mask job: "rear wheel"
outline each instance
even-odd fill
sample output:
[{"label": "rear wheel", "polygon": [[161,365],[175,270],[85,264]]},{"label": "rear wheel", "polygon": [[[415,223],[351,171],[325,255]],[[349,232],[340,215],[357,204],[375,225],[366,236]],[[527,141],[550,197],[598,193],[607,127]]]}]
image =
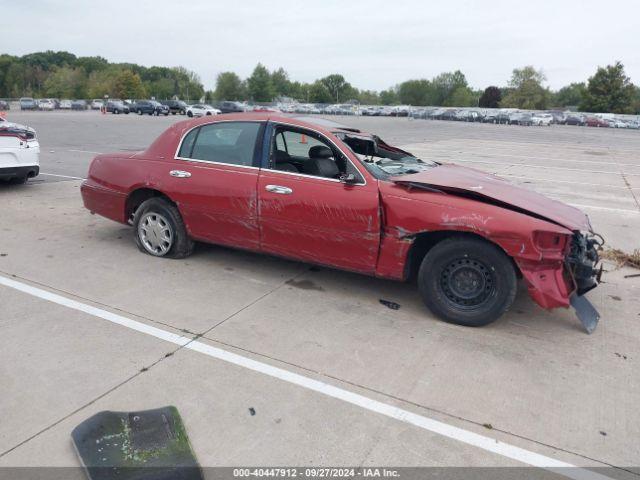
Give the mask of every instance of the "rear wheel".
[{"label": "rear wheel", "polygon": [[143,252],[157,257],[182,258],[189,256],[194,250],[194,242],[188,237],[184,223],[178,209],[164,198],[154,197],[143,202],[136,211],[133,222],[136,245]]},{"label": "rear wheel", "polygon": [[517,286],[516,273],[512,262],[498,247],[479,239],[463,237],[452,237],[435,245],[424,258],[419,271],[418,284],[423,301],[431,311],[447,322],[468,326],[482,326],[493,322],[509,309],[515,298]]},{"label": "rear wheel", "polygon": [[187,114],[187,116],[191,118],[192,116],[193,118],[193,114],[192,111],[188,111]]}]

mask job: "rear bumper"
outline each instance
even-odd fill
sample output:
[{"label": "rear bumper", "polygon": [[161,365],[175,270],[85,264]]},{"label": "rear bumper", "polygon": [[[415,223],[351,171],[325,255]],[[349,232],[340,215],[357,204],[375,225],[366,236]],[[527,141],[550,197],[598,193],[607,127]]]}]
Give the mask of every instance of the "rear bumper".
[{"label": "rear bumper", "polygon": [[30,166],[2,167],[0,167],[0,179],[8,179],[24,177],[31,178],[36,177],[39,173],[39,165],[32,165]]},{"label": "rear bumper", "polygon": [[81,193],[84,205],[91,213],[96,213],[102,216],[121,223],[126,223],[125,213],[126,195],[122,193],[105,187],[95,183],[90,180],[85,180],[81,186]]}]

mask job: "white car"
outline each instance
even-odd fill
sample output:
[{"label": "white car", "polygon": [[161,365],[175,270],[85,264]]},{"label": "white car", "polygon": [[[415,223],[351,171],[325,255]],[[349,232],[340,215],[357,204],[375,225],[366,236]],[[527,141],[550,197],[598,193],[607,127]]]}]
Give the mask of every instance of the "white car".
[{"label": "white car", "polygon": [[59,108],[62,109],[69,109],[69,111],[72,107],[72,101],[68,99],[64,99],[60,101],[60,105]]},{"label": "white car", "polygon": [[99,99],[95,99],[91,102],[90,107],[93,110],[101,110],[104,105],[104,104],[103,100]]},{"label": "white car", "polygon": [[553,117],[551,114],[541,113],[537,113],[532,116],[531,121],[532,125],[543,126],[550,126],[553,122]]},{"label": "white car", "polygon": [[188,106],[186,111],[187,117],[199,117],[204,116],[217,115],[221,113],[221,111],[209,105],[205,104],[196,104]]},{"label": "white car", "polygon": [[9,122],[0,117],[0,180],[8,181],[14,184],[21,184],[26,182],[29,178],[33,178],[39,174],[39,157],[40,149],[35,130],[29,127]]},{"label": "white car", "polygon": [[41,110],[50,111],[54,110],[55,106],[54,102],[52,100],[48,99],[42,99],[38,100],[38,109]]}]

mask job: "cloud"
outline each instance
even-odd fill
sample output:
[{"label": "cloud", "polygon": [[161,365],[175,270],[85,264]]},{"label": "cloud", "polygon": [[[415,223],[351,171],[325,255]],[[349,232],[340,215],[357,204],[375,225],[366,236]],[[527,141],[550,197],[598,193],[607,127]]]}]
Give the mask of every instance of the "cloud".
[{"label": "cloud", "polygon": [[640,80],[640,64],[635,34],[640,5],[633,1],[619,1],[607,8],[598,0],[539,0],[535,2],[449,0],[445,2],[428,2],[417,0],[365,0],[306,2],[295,0],[242,0],[237,2],[193,0],[187,3],[164,0],[92,2],[80,0],[23,0],[19,2],[0,0],[3,17],[15,20],[4,23],[0,36],[1,52],[18,55],[43,50],[66,50],[79,55],[99,55],[116,62],[133,62],[145,65],[184,66],[197,72],[207,87],[212,88],[219,72],[231,69],[246,77],[258,61],[272,68],[285,67],[293,80],[310,81],[333,72],[341,73],[358,88],[381,90],[410,78],[430,78],[443,71],[462,70],[474,87],[481,88],[491,84],[506,85],[513,68],[530,64],[545,71],[551,88],[587,79],[598,66],[621,60],[632,79]]}]

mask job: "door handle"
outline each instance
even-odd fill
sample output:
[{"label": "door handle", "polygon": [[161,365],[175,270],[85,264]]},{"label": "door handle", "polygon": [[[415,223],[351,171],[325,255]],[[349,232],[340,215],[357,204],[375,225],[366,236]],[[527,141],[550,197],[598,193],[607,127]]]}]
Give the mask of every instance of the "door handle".
[{"label": "door handle", "polygon": [[173,170],[169,172],[171,176],[178,178],[187,178],[191,177],[191,173],[186,171],[177,170]]},{"label": "door handle", "polygon": [[294,191],[290,188],[284,186],[272,185],[266,185],[265,189],[270,192],[280,194],[292,194],[293,192]]}]

